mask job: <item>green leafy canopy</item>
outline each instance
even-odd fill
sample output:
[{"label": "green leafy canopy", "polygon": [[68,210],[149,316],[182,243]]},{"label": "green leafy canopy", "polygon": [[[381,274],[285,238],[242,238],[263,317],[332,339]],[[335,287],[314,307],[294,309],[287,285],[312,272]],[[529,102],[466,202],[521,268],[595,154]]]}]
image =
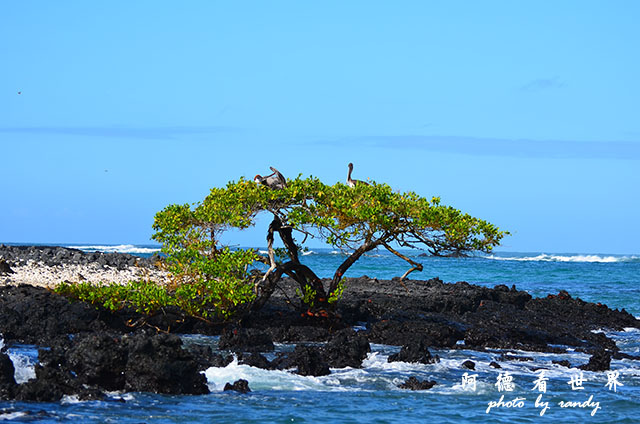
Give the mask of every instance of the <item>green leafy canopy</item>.
[{"label": "green leafy canopy", "polygon": [[[243,179],[230,182],[223,188],[213,188],[205,199],[200,203],[168,206],[155,215],[153,239],[161,243],[167,268],[172,276],[172,283],[157,290],[138,283],[131,283],[129,287],[100,289],[86,285],[79,285],[74,295],[112,309],[126,305],[143,312],[157,311],[158,305],[175,305],[190,314],[207,318],[220,317],[225,318],[248,308],[263,305],[279,279],[285,274],[298,281],[303,303],[319,307],[336,304],[344,289],[344,272],[366,252],[379,247],[386,248],[414,266],[402,276],[403,280],[409,272],[422,269],[422,265],[413,261],[392,247],[424,248],[434,255],[463,255],[474,251],[489,252],[509,233],[484,220],[475,218],[452,207],[441,205],[439,197],[427,199],[413,192],[399,193],[386,184],[358,184],[353,188],[339,182],[329,186],[313,176],[304,178],[300,175],[280,189],[274,189]],[[291,236],[292,232],[306,236],[318,237],[328,244],[350,254],[336,270],[327,290],[311,270],[298,261],[298,246]],[[231,228],[242,229],[255,225],[257,215],[266,212],[275,217],[267,233],[269,244],[269,258],[262,257],[253,249],[231,249],[219,245],[220,234]],[[272,245],[277,231],[286,247],[278,256]],[[258,261],[271,266],[267,272],[258,271],[255,266]],[[74,291],[65,285],[62,290],[68,294]],[[138,295],[126,294],[127,290],[137,291]]]}]

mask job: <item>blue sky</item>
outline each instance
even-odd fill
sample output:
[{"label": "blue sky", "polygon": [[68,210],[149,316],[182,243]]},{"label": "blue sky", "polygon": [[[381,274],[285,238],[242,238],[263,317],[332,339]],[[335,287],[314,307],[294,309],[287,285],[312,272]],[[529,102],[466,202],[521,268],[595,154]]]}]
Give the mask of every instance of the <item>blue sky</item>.
[{"label": "blue sky", "polygon": [[[277,168],[287,176],[314,175],[329,183],[345,180],[348,162],[355,163],[354,177],[386,182],[398,190],[412,190],[488,220],[514,234],[503,242],[502,250],[589,253],[640,253],[638,216],[640,176],[640,54],[640,2],[612,1],[432,2],[323,1],[217,2],[112,1],[108,2],[63,1],[2,2],[0,10],[0,151],[3,186],[0,203],[0,242],[77,243],[148,243],[154,214],[168,204],[201,201],[212,187]],[[254,229],[233,235],[229,243],[264,246],[265,217]]]}]

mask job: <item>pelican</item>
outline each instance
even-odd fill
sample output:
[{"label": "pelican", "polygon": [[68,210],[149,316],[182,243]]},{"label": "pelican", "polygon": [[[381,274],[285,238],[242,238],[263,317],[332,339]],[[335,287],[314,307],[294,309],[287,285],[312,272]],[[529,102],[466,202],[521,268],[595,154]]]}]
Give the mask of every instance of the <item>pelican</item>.
[{"label": "pelican", "polygon": [[287,187],[286,179],[278,170],[273,167],[269,168],[274,172],[267,176],[256,175],[254,178],[254,182],[264,185],[272,189],[280,190]]},{"label": "pelican", "polygon": [[369,185],[369,184],[363,181],[359,180],[355,180],[351,178],[351,176],[353,168],[353,164],[349,162],[348,167],[347,185],[348,185],[353,188],[357,185]]}]

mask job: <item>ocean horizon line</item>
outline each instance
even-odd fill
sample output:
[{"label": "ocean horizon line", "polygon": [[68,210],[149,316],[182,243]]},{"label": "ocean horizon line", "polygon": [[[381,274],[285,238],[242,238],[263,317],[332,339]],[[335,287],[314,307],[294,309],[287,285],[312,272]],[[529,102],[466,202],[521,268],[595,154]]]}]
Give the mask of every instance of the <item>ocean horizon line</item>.
[{"label": "ocean horizon line", "polygon": [[[640,260],[640,254],[632,253],[575,252],[555,252],[548,250],[516,251],[495,249],[492,253],[477,253],[467,256],[471,258],[478,258],[513,261],[547,261],[570,262],[615,262],[627,260],[633,261]],[[95,251],[119,253],[148,253],[160,252],[162,245],[153,243],[52,243],[30,242],[11,242],[1,241],[0,245],[15,246],[24,246],[59,247],[73,248],[85,251]],[[345,252],[330,246],[314,246],[303,249],[303,255],[308,255],[316,253],[323,253],[344,254]],[[417,256],[424,254],[428,257],[437,257],[431,255],[425,250],[404,248],[399,250],[405,252],[412,252]],[[229,245],[233,248],[254,249],[266,253],[268,246],[251,246]],[[393,255],[380,247],[374,253]]]}]

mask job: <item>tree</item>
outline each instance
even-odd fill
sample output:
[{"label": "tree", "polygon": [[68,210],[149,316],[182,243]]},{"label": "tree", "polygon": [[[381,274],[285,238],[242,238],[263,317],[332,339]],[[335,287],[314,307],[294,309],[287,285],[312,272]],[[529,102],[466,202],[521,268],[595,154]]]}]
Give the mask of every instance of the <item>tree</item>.
[{"label": "tree", "polygon": [[[291,179],[285,186],[274,189],[242,179],[228,183],[225,188],[213,188],[203,202],[192,205],[171,205],[156,214],[153,228],[157,231],[152,238],[162,243],[168,266],[175,278],[175,288],[197,287],[192,296],[206,297],[211,306],[226,313],[240,307],[261,308],[285,274],[300,284],[300,292],[306,303],[323,309],[339,297],[345,272],[364,254],[376,248],[384,248],[408,262],[412,267],[400,278],[404,280],[411,271],[422,270],[422,266],[393,247],[422,248],[437,256],[460,256],[476,251],[489,253],[508,233],[489,223],[442,204],[437,196],[429,200],[412,192],[402,193],[394,191],[386,184],[357,185],[353,188],[341,183],[326,185],[315,177]],[[299,261],[298,252],[300,248],[293,236],[294,232],[304,237],[303,244],[309,236],[318,237],[330,245],[350,253],[336,270],[327,288],[313,271]],[[219,235],[230,228],[244,229],[255,224],[256,215],[264,212],[271,213],[273,219],[267,230],[268,254],[265,258],[253,250],[222,248],[219,244]],[[276,232],[285,246],[279,256],[273,246]],[[259,260],[270,266],[265,273],[249,268]]]}]

